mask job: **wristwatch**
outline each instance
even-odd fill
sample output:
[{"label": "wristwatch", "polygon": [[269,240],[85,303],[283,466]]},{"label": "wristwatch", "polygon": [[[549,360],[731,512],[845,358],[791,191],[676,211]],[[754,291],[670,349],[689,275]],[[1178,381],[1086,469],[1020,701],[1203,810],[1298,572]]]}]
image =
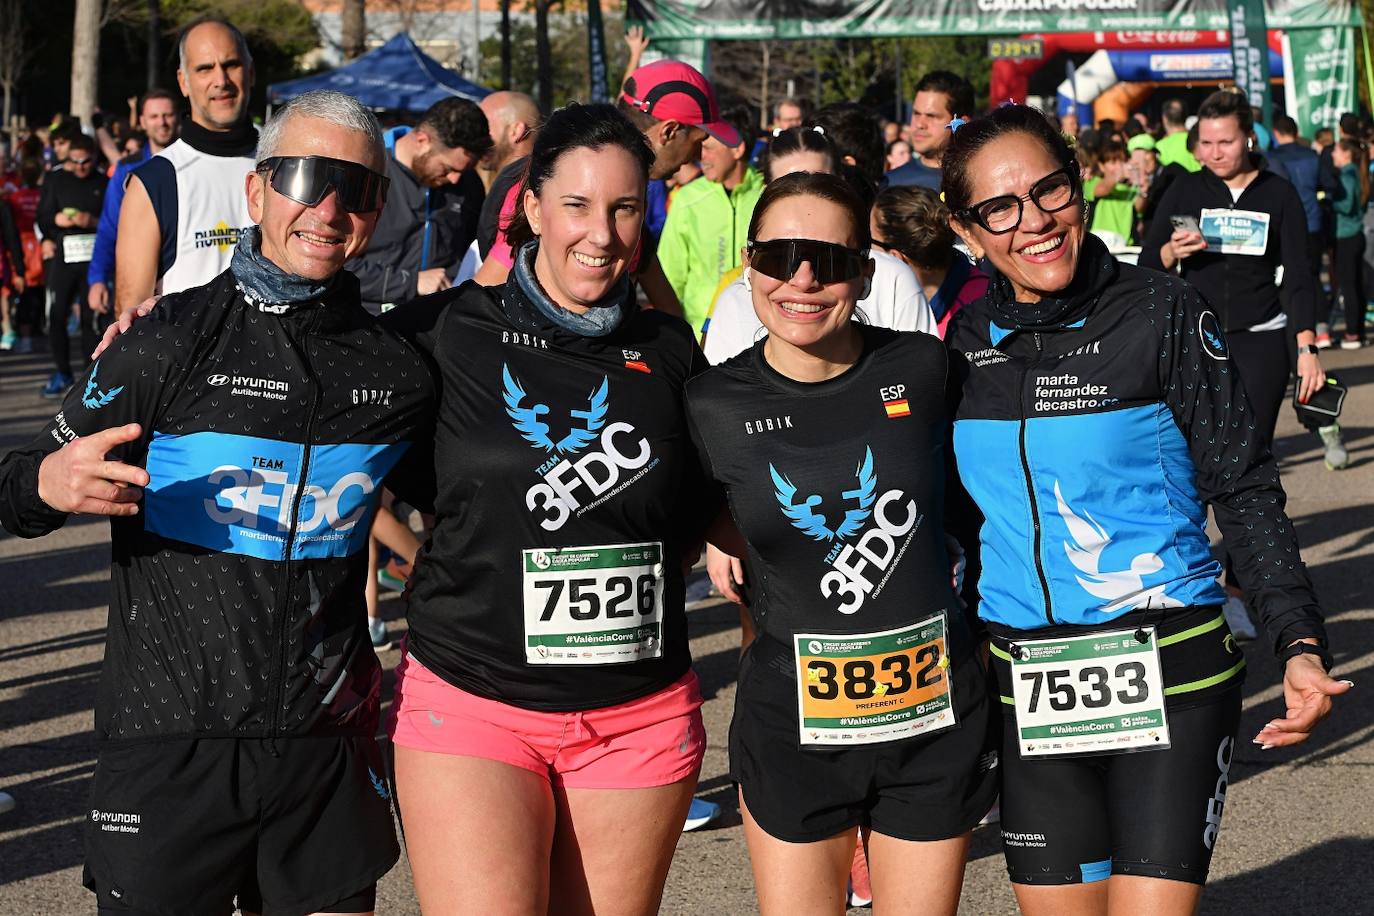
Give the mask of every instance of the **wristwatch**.
[{"label": "wristwatch", "polygon": [[1322,664],[1325,671],[1329,673],[1334,664],[1331,654],[1324,646],[1303,642],[1298,642],[1280,651],[1278,657],[1281,663],[1285,664],[1289,660],[1299,655],[1308,654],[1316,656]]},{"label": "wristwatch", "polygon": [[1298,345],[1297,349],[1299,354],[1303,354],[1318,355],[1320,351],[1318,347],[1314,344],[1307,344],[1305,345]]}]

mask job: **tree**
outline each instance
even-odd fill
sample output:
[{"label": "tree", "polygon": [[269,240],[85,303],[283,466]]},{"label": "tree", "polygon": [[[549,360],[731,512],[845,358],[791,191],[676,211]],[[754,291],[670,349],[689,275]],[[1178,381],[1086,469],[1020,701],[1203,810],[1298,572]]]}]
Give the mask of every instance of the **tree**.
[{"label": "tree", "polygon": [[91,119],[97,104],[96,96],[99,73],[100,47],[100,31],[103,4],[101,0],[75,0],[75,15],[72,41],[71,96],[70,110],[88,129],[91,125]]},{"label": "tree", "polygon": [[553,111],[553,70],[549,34],[549,12],[552,0],[533,0],[535,13],[535,33],[537,72],[537,85],[536,100],[541,110],[546,113]]},{"label": "tree", "polygon": [[3,95],[1,127],[8,128],[12,116],[14,92],[24,78],[36,55],[29,26],[21,0],[0,0],[0,21],[5,25],[0,30],[0,91]]},{"label": "tree", "polygon": [[[579,13],[551,14],[549,36],[552,65],[550,71],[553,109],[572,101],[585,101],[588,96],[588,74],[590,70],[588,55],[587,24],[585,14]],[[507,88],[533,95],[537,92],[538,75],[535,51],[536,37],[532,23],[517,21],[512,24],[510,36],[512,73]],[[628,58],[628,51],[623,41],[624,25],[620,16],[606,19],[607,70],[617,89]],[[502,43],[498,34],[481,41],[482,72],[497,73]]]},{"label": "tree", "polygon": [[351,61],[361,55],[366,47],[366,31],[365,0],[343,0],[341,14],[341,49],[345,60]]}]

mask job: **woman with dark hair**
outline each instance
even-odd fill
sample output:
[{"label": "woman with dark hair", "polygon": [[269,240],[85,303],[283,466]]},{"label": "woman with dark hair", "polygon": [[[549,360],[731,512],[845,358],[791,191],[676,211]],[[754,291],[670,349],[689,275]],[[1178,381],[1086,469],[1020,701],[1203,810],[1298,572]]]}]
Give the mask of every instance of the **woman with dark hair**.
[{"label": "woman with dark hair", "polygon": [[[903,330],[917,330],[935,333],[934,320],[915,276],[906,264],[881,250],[872,257],[876,268],[855,313],[859,319],[880,326]],[[703,349],[708,360],[714,365],[750,347],[766,330],[757,315],[747,288],[741,278],[743,267],[723,278],[704,328]],[[766,183],[794,173],[821,173],[838,174],[843,164],[842,156],[821,127],[799,127],[776,132],[761,159],[761,167]]]},{"label": "woman with dark hair", "polygon": [[687,433],[681,395],[687,378],[706,367],[689,328],[679,320],[636,307],[626,272],[640,242],[651,152],[641,133],[610,105],[571,105],[554,113],[539,132],[510,234],[516,263],[506,283],[488,289],[473,282],[393,311],[386,319],[413,336],[430,359],[441,391],[434,445],[437,523],[409,581],[409,631],[392,714],[397,796],[420,905],[426,912],[656,912],[705,751],[698,682],[691,669],[684,610],[684,573],[721,502],[705,483]]},{"label": "woman with dark hair", "polygon": [[[709,474],[724,486],[742,541],[713,543],[734,556],[747,556],[754,576],[749,608],[757,635],[743,655],[730,738],[730,754],[762,914],[844,913],[847,878],[860,827],[867,841],[875,906],[952,915],[957,907],[970,831],[993,802],[996,752],[984,674],[952,579],[944,533],[947,358],[936,337],[862,325],[851,318],[871,274],[867,209],[845,180],[825,173],[793,173],[769,183],[755,209],[749,231],[744,282],[767,335],[752,347],[687,384],[689,425]],[[732,582],[718,581],[727,597],[738,599]]]},{"label": "woman with dark hair", "polygon": [[956,237],[950,225],[949,213],[936,191],[918,186],[887,188],[878,194],[872,213],[870,228],[874,245],[907,263],[916,274],[937,324],[939,336],[943,337],[952,318],[964,306],[982,296],[989,280],[955,245]]},{"label": "woman with dark hair", "polygon": [[[1298,193],[1289,181],[1264,168],[1260,155],[1253,151],[1253,114],[1246,98],[1236,90],[1226,89],[1211,94],[1198,109],[1198,158],[1204,169],[1176,179],[1160,201],[1150,232],[1142,246],[1139,265],[1180,274],[1215,312],[1227,337],[1230,358],[1241,378],[1253,408],[1256,435],[1265,449],[1271,445],[1296,351],[1297,395],[1303,403],[1325,383],[1315,341],[1315,293],[1308,263],[1306,219]],[[1227,618],[1240,639],[1254,635],[1228,556],[1227,569]],[[1189,225],[1175,227],[1174,218],[1193,220]]]},{"label": "woman with dark hair", "polygon": [[1286,714],[1268,723],[1253,740],[1264,749],[1301,743],[1349,684],[1332,679],[1320,611],[1298,549],[1267,440],[1254,434],[1254,412],[1233,363],[1231,334],[1188,282],[1118,262],[1086,228],[1082,186],[1072,150],[1036,109],[1008,105],[959,129],[944,157],[944,191],[956,231],[993,272],[987,294],[957,315],[946,339],[962,386],[953,435],[963,482],[983,513],[979,615],[987,624],[1004,713],[1001,812],[1004,852],[1020,906],[1027,914],[1194,913],[1217,837],[1239,722],[1244,661],[1228,631],[1205,525],[1209,504],[1283,668]]}]

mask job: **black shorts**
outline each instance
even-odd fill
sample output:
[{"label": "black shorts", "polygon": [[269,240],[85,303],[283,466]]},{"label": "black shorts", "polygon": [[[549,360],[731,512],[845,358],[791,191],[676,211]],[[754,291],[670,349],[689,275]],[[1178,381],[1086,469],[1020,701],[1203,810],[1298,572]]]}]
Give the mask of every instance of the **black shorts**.
[{"label": "black shorts", "polygon": [[988,694],[985,671],[972,657],[955,666],[954,706],[958,725],[925,736],[850,748],[801,748],[799,741],[794,657],[774,640],[761,635],[743,659],[730,735],[731,772],[755,821],[769,835],[787,842],[817,842],[859,825],[888,836],[911,841],[935,841],[959,836],[976,826],[996,799],[999,723]]},{"label": "black shorts", "polygon": [[[1201,607],[1172,614],[1159,628],[1162,667],[1167,698],[1170,744],[1168,749],[1072,758],[1021,758],[1009,686],[1000,689],[1005,753],[1001,765],[1001,827],[1007,868],[1013,883],[1044,885],[1087,883],[1117,874],[1163,878],[1198,884],[1205,883],[1226,797],[1229,769],[1240,719],[1244,661],[1217,607]],[[1008,644],[1001,633],[994,635],[994,669],[1004,684],[1010,679],[1006,661],[998,655]],[[1071,628],[1054,628],[1026,636],[1059,635]],[[1149,622],[1133,614],[1125,625]]]},{"label": "black shorts", "polygon": [[375,739],[358,737],[294,737],[275,740],[216,738],[104,745],[99,754],[89,812],[85,819],[85,885],[96,893],[100,908],[171,916],[230,913],[236,901],[261,913],[297,916],[347,902],[362,909],[376,882],[399,858],[383,759]]}]

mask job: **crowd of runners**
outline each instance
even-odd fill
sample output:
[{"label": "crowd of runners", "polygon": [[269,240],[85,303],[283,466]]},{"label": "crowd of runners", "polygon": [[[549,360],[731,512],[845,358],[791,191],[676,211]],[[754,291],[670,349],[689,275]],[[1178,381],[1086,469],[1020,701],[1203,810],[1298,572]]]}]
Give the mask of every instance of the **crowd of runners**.
[{"label": "crowd of runners", "polygon": [[[1238,93],[1219,89],[1191,113],[1170,99],[1160,116],[1086,127],[1011,101],[987,107],[958,75],[934,71],[917,84],[909,124],[890,123],[855,103],[776,102],[769,131],[688,63],[642,60],[640,34],[615,104],[572,104],[544,116],[519,92],[439,102],[412,125],[384,129],[372,112],[341,92],[306,92],[255,128],[249,116],[253,56],[234,26],[212,18],[180,35],[178,93],[153,92],[130,106],[144,133],[107,185],[100,167],[121,149],[64,122],[22,143],[0,221],[5,347],[29,348],[44,324],[56,365],[42,394],[62,401],[48,425],[0,461],[0,523],[16,536],[42,537],[83,512],[112,518],[111,612],[94,716],[99,750],[85,830],[85,881],[101,914],[370,913],[403,840],[423,913],[655,913],[680,834],[719,813],[694,795],[707,741],[688,641],[685,583],[701,560],[717,592],[740,605],[741,659],[727,747],[762,913],[834,913],[867,902],[884,912],[955,913],[973,827],[997,820],[1018,904],[1026,914],[1194,913],[1218,838],[1236,741],[1272,748],[1303,742],[1351,684],[1334,678],[1322,613],[1300,555],[1270,444],[1290,393],[1335,471],[1348,462],[1336,420],[1342,387],[1322,371],[1320,350],[1364,344],[1369,124],[1349,115],[1334,136],[1304,138],[1285,116],[1266,129]],[[1258,735],[1238,735],[1245,661],[1236,639],[1258,639],[1281,660],[1283,701]],[[403,588],[407,627],[393,697],[383,697],[377,588]],[[1206,527],[1210,509],[1225,549],[1214,557]]]}]

